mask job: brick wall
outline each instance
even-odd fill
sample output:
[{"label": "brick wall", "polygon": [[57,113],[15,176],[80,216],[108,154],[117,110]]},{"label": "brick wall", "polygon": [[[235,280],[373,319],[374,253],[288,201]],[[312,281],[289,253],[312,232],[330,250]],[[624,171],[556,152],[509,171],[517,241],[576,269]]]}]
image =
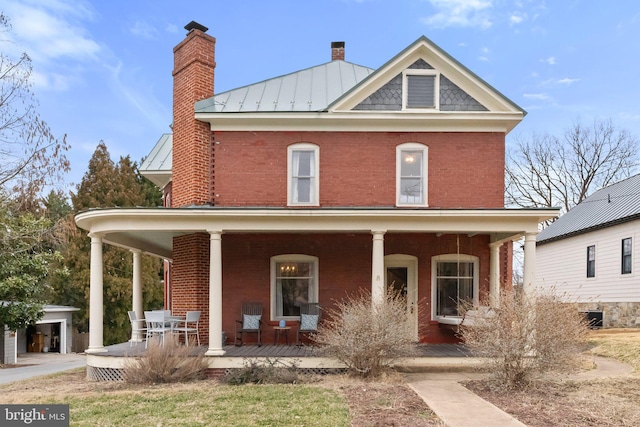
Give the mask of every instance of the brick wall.
[{"label": "brick wall", "polygon": [[[333,306],[334,302],[361,288],[371,290],[371,264],[372,236],[368,234],[316,234],[306,235],[284,234],[225,234],[223,238],[223,329],[231,342],[234,338],[235,320],[240,320],[241,304],[246,301],[262,302],[264,309],[264,342],[273,342],[272,326],[277,324],[270,320],[270,257],[283,254],[303,254],[319,257],[319,301],[325,311]],[[418,257],[418,285],[420,324],[420,333],[424,342],[448,342],[457,339],[448,331],[443,335],[437,323],[431,323],[431,259],[434,255],[457,252],[456,235],[445,235],[440,237],[430,234],[386,234],[385,239],[385,254],[406,254]],[[472,236],[460,235],[460,253],[469,253],[480,258],[479,284],[481,296],[489,292],[489,259],[488,236]],[[248,336],[250,343],[256,336]]]},{"label": "brick wall", "polygon": [[172,313],[176,315],[183,315],[188,311],[201,310],[200,322],[200,334],[201,342],[208,343],[209,305],[209,266],[210,260],[209,256],[210,240],[209,234],[200,233],[175,237],[173,243],[173,262],[170,270],[171,296],[171,305]]},{"label": "brick wall", "polygon": [[215,193],[219,195],[215,203],[220,206],[287,206],[287,146],[299,142],[310,142],[320,146],[320,203],[321,207],[350,206],[394,206],[396,194],[396,146],[406,142],[418,142],[429,146],[428,180],[429,206],[443,208],[500,208],[504,206],[504,135],[500,133],[451,133],[285,132],[216,132],[216,140],[221,142],[215,147],[216,169]]},{"label": "brick wall", "polygon": [[192,30],[182,42],[174,48],[173,123],[173,155],[172,162],[173,170],[172,207],[209,204],[211,200],[211,191],[213,175],[211,141],[211,134],[208,124],[194,119],[194,102],[211,97],[214,93],[214,76],[215,62],[214,57],[215,39],[199,30]]}]

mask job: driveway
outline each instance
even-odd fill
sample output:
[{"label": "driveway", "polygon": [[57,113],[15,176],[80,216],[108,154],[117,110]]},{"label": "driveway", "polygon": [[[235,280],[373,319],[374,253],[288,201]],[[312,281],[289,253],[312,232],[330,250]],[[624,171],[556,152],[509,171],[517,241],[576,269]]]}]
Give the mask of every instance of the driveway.
[{"label": "driveway", "polygon": [[16,367],[6,368],[0,369],[0,384],[4,384],[16,381],[23,380],[43,375],[47,375],[72,369],[86,366],[86,359],[84,354],[68,353],[70,354],[48,353],[26,353],[19,354]]}]

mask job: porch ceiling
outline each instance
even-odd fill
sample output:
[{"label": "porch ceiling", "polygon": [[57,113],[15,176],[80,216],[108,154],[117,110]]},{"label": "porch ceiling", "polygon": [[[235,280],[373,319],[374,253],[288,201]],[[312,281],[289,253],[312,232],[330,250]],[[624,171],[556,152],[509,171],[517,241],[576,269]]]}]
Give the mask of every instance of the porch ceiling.
[{"label": "porch ceiling", "polygon": [[537,233],[539,222],[558,216],[559,209],[396,209],[336,208],[314,209],[193,207],[189,208],[152,208],[96,209],[76,214],[76,223],[91,234],[98,234],[108,243],[130,249],[138,249],[149,254],[168,259],[172,258],[173,237],[194,233],[216,231],[227,233],[369,233],[374,230],[390,233],[442,233],[491,234],[493,241],[504,241],[517,238],[525,233]]}]

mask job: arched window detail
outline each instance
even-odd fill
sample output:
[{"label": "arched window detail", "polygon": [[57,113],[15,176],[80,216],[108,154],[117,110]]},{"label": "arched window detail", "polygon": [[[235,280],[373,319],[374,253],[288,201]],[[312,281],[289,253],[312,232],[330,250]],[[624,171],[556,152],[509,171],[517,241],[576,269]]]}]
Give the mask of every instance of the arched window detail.
[{"label": "arched window detail", "polygon": [[300,304],[318,302],[318,257],[301,254],[288,254],[271,257],[271,320],[300,318]]},{"label": "arched window detail", "polygon": [[424,207],[428,206],[428,146],[417,143],[404,143],[396,147],[396,162],[397,166],[396,171],[396,206],[409,206]]},{"label": "arched window detail", "polygon": [[288,147],[288,206],[319,206],[319,146],[309,143],[296,143]]}]

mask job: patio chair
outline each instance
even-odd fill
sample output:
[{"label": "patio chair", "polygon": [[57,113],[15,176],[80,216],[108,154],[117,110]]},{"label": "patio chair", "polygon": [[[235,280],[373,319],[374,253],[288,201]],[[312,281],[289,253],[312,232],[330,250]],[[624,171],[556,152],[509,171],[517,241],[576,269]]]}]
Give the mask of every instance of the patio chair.
[{"label": "patio chair", "polygon": [[155,335],[160,336],[162,341],[162,346],[164,346],[165,340],[165,335],[171,332],[171,327],[166,324],[165,319],[165,315],[164,311],[160,310],[161,311],[145,311],[146,331],[146,339],[145,348],[147,348],[150,338]]},{"label": "patio chair", "polygon": [[298,322],[298,327],[296,341],[296,345],[301,347],[300,339],[301,335],[315,333],[318,331],[318,326],[321,316],[321,306],[317,303],[307,303],[300,306],[300,319]]},{"label": "patio chair", "polygon": [[184,326],[178,326],[173,328],[173,331],[179,333],[184,332],[185,336],[185,345],[188,346],[189,344],[188,339],[189,335],[195,335],[197,339],[198,346],[200,346],[199,329],[199,320],[201,313],[200,311],[187,311],[184,320],[180,321],[180,325]]},{"label": "patio chair", "polygon": [[133,342],[138,342],[146,338],[146,332],[147,328],[143,326],[145,319],[137,318],[136,311],[128,311],[128,315],[130,320],[131,325],[132,333],[130,341],[130,346],[132,346]]},{"label": "patio chair", "polygon": [[235,342],[233,343],[237,346],[241,346],[243,344],[244,334],[251,333],[257,333],[258,339],[257,345],[261,347],[262,321],[263,308],[261,303],[243,303],[241,310],[241,320],[236,320]]}]

